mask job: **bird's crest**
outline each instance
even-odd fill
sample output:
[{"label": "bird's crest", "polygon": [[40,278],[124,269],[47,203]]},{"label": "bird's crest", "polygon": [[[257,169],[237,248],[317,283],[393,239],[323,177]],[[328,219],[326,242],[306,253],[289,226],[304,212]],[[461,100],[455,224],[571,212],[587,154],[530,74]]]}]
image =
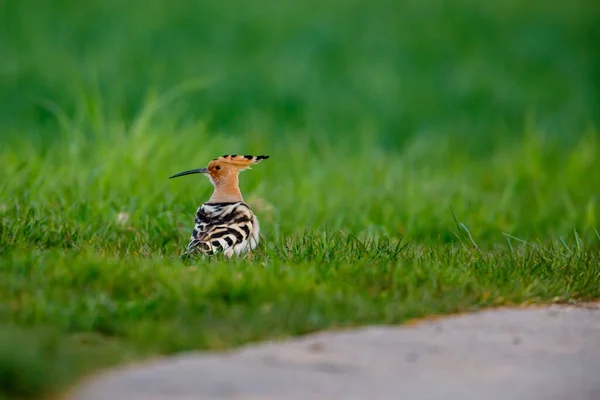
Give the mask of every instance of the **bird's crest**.
[{"label": "bird's crest", "polygon": [[247,155],[237,155],[224,155],[213,160],[215,162],[231,164],[241,168],[242,169],[248,169],[251,165],[256,164],[270,157],[267,155],[261,155],[257,156]]}]

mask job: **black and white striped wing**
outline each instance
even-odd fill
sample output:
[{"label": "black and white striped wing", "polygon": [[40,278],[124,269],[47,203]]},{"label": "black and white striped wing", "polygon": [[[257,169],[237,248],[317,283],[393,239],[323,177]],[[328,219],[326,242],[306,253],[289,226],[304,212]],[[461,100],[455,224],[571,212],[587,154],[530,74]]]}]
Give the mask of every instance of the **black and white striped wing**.
[{"label": "black and white striped wing", "polygon": [[236,249],[245,247],[250,237],[253,227],[253,216],[248,206],[242,202],[234,203],[206,203],[199,208],[196,215],[195,226],[188,245],[188,252],[197,251],[211,255],[222,251],[230,254]]}]

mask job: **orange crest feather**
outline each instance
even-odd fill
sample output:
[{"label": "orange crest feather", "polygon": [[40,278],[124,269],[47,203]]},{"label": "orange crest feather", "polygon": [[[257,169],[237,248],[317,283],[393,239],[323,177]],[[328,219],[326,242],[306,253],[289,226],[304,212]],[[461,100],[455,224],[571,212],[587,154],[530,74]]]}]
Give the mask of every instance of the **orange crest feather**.
[{"label": "orange crest feather", "polygon": [[267,155],[261,155],[257,156],[247,155],[224,155],[213,160],[218,162],[231,164],[244,169],[249,168],[251,165],[256,164],[265,159],[267,159],[270,157]]}]

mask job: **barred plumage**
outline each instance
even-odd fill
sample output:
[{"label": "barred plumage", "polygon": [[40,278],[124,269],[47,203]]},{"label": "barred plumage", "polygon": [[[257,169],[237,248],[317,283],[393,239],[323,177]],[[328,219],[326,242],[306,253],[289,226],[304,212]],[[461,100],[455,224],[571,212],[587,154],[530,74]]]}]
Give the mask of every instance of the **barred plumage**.
[{"label": "barred plumage", "polygon": [[195,224],[186,253],[190,254],[196,251],[210,255],[223,252],[226,257],[230,257],[234,254],[238,255],[255,248],[259,240],[259,225],[256,217],[244,201],[237,202],[206,203],[199,207],[196,214]]},{"label": "barred plumage", "polygon": [[211,161],[206,168],[202,168],[186,171],[172,176],[171,178],[196,173],[206,174],[214,186],[214,191],[210,199],[199,207],[196,213],[194,228],[188,244],[186,254],[190,255],[196,252],[207,255],[212,255],[222,251],[227,258],[253,250],[257,246],[259,239],[259,225],[256,217],[248,205],[244,201],[238,186],[238,173],[263,160],[270,156],[232,155],[225,155]]}]

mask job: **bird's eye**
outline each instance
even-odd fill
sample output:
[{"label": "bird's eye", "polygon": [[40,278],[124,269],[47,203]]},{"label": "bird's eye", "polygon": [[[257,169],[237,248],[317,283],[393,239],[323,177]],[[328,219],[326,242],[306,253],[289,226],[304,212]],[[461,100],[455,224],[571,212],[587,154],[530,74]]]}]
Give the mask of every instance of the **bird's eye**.
[{"label": "bird's eye", "polygon": [[216,170],[220,170],[222,168],[220,166],[216,166],[215,168]]}]

